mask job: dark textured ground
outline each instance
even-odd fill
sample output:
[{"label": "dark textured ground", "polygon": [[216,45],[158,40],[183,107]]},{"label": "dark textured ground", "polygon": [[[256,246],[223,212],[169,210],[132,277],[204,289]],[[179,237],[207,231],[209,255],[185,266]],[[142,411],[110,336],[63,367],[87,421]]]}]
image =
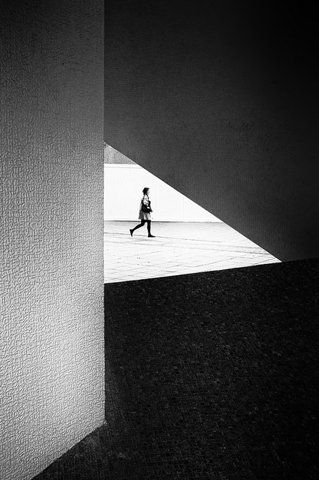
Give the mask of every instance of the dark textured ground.
[{"label": "dark textured ground", "polygon": [[319,262],[312,260],[239,269],[106,285],[106,416],[108,425],[97,430],[38,476],[36,480],[97,480],[101,479],[124,480],[180,480],[281,480],[315,480],[319,479],[318,402],[318,290]]}]

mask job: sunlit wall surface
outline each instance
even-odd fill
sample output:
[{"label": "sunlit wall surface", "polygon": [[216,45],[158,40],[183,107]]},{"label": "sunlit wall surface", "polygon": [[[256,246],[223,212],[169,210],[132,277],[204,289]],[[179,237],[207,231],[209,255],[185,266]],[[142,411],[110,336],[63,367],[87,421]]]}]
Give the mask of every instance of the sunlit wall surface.
[{"label": "sunlit wall surface", "polygon": [[102,250],[103,206],[103,1],[72,2],[63,0],[17,2],[13,0],[2,5],[1,14],[2,19],[0,65],[1,69],[0,182],[1,227],[0,232],[0,307],[1,311],[0,344],[0,476],[1,480],[29,480],[103,422],[104,412],[103,254]]},{"label": "sunlit wall surface", "polygon": [[176,222],[217,222],[220,220],[149,172],[135,163],[131,164],[104,164],[104,180],[105,184],[104,197],[104,216],[105,220],[137,220],[138,216],[139,205],[142,195],[142,189],[146,186],[150,188],[150,196],[152,203],[153,212],[152,217],[153,221]]}]

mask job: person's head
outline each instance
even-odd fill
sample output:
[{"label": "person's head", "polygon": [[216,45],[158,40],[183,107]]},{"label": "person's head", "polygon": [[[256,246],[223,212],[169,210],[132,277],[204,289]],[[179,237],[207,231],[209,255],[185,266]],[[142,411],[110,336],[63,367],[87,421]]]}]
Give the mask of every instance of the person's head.
[{"label": "person's head", "polygon": [[147,187],[143,188],[143,193],[144,195],[148,195],[149,193],[149,189],[150,188]]}]

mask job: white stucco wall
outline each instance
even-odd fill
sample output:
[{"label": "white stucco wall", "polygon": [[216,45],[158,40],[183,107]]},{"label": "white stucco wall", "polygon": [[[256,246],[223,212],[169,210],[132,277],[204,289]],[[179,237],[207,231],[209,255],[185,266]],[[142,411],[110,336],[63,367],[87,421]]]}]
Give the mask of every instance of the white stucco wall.
[{"label": "white stucco wall", "polygon": [[100,0],[36,2],[32,0],[21,3],[14,0],[2,8],[0,65],[1,69],[0,182],[1,227],[0,232],[0,302],[1,314],[0,343],[0,480],[17,480],[30,479],[104,421],[103,253],[102,247],[103,213],[103,4]]},{"label": "white stucco wall", "polygon": [[140,166],[132,164],[104,164],[104,220],[137,220],[140,200],[142,196],[142,189],[146,186],[150,188],[150,195],[152,203],[153,212],[152,217],[154,221],[197,222],[214,222],[221,221],[192,201]]}]

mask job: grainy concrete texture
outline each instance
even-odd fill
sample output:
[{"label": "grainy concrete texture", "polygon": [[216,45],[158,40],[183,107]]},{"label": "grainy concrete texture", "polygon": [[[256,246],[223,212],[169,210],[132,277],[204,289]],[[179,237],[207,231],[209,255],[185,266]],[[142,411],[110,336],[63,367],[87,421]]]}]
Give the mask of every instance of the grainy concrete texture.
[{"label": "grainy concrete texture", "polygon": [[106,412],[107,425],[97,430],[39,476],[36,480],[209,480],[315,480],[319,479],[318,448],[318,289],[319,261],[313,260],[247,268],[105,285]]},{"label": "grainy concrete texture", "polygon": [[29,480],[103,422],[104,412],[103,234],[103,0],[53,0],[47,1],[29,0],[1,2],[0,55],[1,84],[0,93],[0,294],[0,480]]}]

